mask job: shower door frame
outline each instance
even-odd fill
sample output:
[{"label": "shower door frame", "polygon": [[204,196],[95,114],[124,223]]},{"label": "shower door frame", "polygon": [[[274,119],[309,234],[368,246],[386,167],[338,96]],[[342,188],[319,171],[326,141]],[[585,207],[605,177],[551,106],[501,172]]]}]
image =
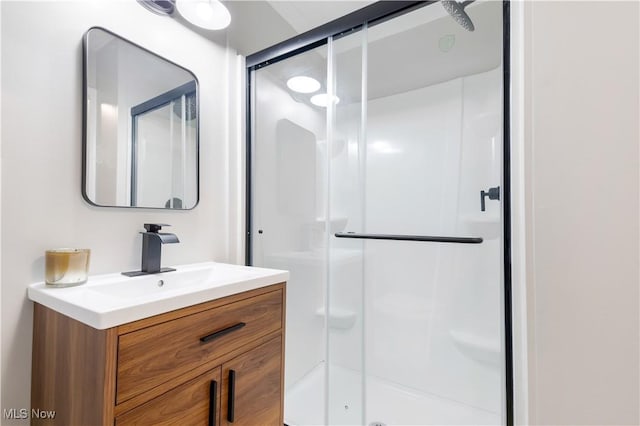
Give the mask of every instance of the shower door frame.
[{"label": "shower door frame", "polygon": [[[437,2],[437,0],[425,1],[379,1],[246,57],[246,136],[245,214],[245,264],[250,267],[253,263],[252,248],[252,171],[253,167],[252,158],[251,82],[252,73],[264,67],[327,44],[330,37],[341,37],[359,31],[365,26],[374,25]],[[503,0],[503,50],[502,54],[503,84],[503,187],[502,195],[503,219],[504,329],[505,359],[505,417],[507,426],[514,426],[514,385],[512,303],[511,194],[511,170],[510,157],[511,153],[510,120],[510,0]]]}]

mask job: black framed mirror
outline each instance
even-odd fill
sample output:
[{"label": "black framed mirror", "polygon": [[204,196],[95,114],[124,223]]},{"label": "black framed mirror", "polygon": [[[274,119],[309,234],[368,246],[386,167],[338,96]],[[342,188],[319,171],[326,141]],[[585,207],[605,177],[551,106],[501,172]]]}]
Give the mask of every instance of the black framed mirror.
[{"label": "black framed mirror", "polygon": [[86,201],[95,206],[112,207],[130,207],[185,210],[195,208],[199,199],[199,105],[198,80],[192,72],[103,28],[93,26],[85,34],[83,40],[83,167],[82,194]]}]

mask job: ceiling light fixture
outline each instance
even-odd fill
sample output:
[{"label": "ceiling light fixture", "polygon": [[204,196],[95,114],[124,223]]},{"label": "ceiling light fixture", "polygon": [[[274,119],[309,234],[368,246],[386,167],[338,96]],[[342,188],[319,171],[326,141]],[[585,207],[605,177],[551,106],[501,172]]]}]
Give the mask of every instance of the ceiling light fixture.
[{"label": "ceiling light fixture", "polygon": [[139,4],[143,6],[154,13],[161,15],[171,15],[174,11],[174,0],[137,0]]},{"label": "ceiling light fixture", "polygon": [[310,100],[312,104],[313,104],[320,107],[327,107],[331,101],[332,102],[337,105],[340,101],[340,100],[337,96],[333,95],[329,95],[325,93],[323,94],[319,94],[312,96]]},{"label": "ceiling light fixture", "polygon": [[176,0],[175,4],[177,10],[181,16],[194,25],[203,28],[211,30],[217,30],[226,28],[231,23],[231,16],[227,8],[219,0]]},{"label": "ceiling light fixture", "polygon": [[287,80],[287,85],[290,90],[300,93],[312,93],[317,91],[320,89],[321,85],[319,81],[311,77],[303,76],[296,76],[291,78]]}]

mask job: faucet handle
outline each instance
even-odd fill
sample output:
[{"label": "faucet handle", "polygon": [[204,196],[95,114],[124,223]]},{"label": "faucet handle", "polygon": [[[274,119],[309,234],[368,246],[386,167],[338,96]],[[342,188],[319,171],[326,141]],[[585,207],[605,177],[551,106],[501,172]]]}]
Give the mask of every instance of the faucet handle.
[{"label": "faucet handle", "polygon": [[172,226],[168,224],[158,224],[150,223],[146,223],[145,222],[144,227],[147,231],[148,232],[156,233],[161,230],[163,226]]}]

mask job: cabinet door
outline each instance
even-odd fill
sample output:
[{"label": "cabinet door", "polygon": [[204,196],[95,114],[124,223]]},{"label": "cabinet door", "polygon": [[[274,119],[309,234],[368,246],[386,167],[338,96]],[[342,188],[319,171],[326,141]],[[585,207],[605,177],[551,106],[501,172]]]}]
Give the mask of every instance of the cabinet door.
[{"label": "cabinet door", "polygon": [[282,409],[282,337],[277,337],[248,352],[233,359],[222,366],[223,376],[222,405],[221,425],[236,426],[274,425],[282,426],[283,422]]},{"label": "cabinet door", "polygon": [[205,425],[214,426],[219,425],[220,401],[220,388],[221,368],[219,367],[181,385],[158,397],[117,417],[115,422],[116,426],[143,425]]}]

